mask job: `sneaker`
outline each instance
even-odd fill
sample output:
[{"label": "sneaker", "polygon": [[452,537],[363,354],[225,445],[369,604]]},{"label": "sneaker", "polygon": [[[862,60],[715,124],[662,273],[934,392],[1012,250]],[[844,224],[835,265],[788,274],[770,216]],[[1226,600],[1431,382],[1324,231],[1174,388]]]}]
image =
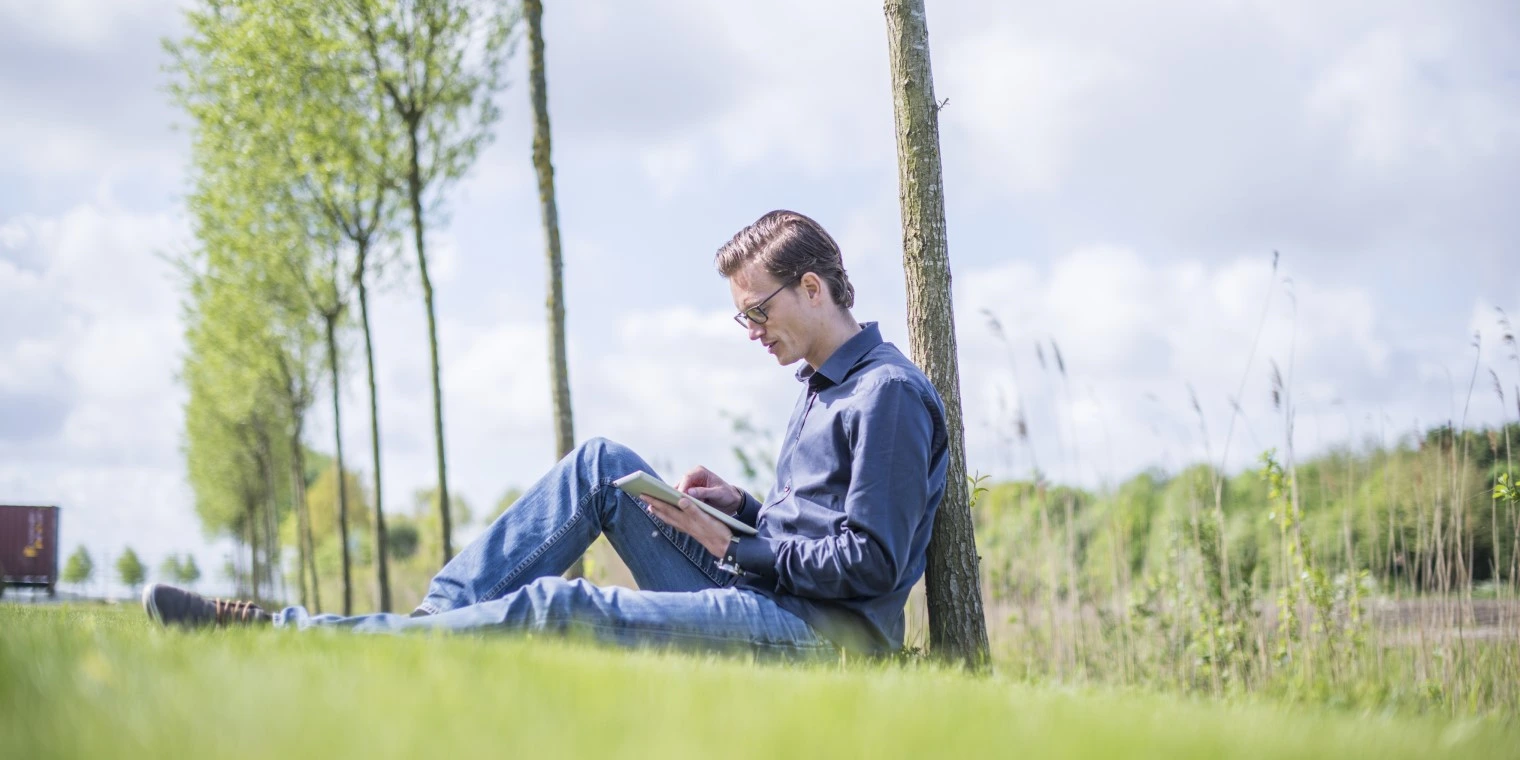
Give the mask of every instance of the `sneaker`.
[{"label": "sneaker", "polygon": [[178,625],[185,628],[222,627],[237,625],[268,624],[272,619],[270,615],[252,602],[246,601],[207,598],[195,593],[164,584],[150,584],[144,590],[142,600],[144,608],[152,619],[164,626]]}]

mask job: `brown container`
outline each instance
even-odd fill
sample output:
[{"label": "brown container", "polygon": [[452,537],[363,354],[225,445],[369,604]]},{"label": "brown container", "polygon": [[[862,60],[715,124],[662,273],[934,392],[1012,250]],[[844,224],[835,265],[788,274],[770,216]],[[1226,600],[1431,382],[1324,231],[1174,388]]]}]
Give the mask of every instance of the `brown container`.
[{"label": "brown container", "polygon": [[59,508],[54,506],[22,506],[0,505],[0,576],[7,586],[30,586],[45,587],[51,594],[57,581],[59,569],[59,549],[58,542]]}]

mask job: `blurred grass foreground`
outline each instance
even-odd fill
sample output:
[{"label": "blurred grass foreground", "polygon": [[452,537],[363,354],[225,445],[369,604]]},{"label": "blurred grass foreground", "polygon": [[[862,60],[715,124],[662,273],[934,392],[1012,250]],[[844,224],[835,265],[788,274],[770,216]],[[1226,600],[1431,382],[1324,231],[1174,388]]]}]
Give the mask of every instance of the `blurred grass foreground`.
[{"label": "blurred grass foreground", "polygon": [[486,756],[673,757],[903,756],[1206,757],[1515,757],[1520,750],[1520,729],[1504,720],[1319,711],[1249,702],[1211,703],[1164,696],[1039,688],[922,665],[835,664],[800,667],[661,653],[612,651],[560,641],[514,637],[369,637],[331,632],[227,631],[193,634],[156,630],[134,608],[9,606],[0,606],[0,754],[7,758],[92,757],[100,758]]}]

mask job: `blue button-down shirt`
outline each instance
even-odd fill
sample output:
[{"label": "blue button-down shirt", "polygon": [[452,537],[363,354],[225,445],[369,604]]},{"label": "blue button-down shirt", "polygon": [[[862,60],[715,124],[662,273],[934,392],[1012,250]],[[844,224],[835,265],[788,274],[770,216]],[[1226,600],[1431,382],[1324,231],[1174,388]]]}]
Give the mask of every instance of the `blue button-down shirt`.
[{"label": "blue button-down shirt", "polygon": [[777,481],[764,505],[748,496],[738,518],[758,529],[757,537],[740,537],[726,558],[745,572],[738,585],[762,592],[843,647],[881,652],[902,648],[905,606],[911,588],[924,572],[932,523],[945,489],[948,445],[943,404],[928,378],[891,343],[883,342],[876,323],[865,323],[862,330],[839,347],[816,371],[805,365],[796,375],[806,385],[791,416],[777,462]]}]

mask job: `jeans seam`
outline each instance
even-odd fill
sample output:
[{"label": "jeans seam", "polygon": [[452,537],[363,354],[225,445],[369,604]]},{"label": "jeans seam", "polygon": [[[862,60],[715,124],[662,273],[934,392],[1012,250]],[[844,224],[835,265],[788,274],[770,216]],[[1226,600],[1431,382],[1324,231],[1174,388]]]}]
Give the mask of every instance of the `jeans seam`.
[{"label": "jeans seam", "polygon": [[493,601],[506,595],[505,589],[529,566],[548,551],[554,544],[571,530],[585,516],[585,505],[593,497],[599,494],[610,481],[604,479],[597,487],[592,489],[580,500],[571,518],[563,525],[546,539],[526,558],[515,567],[495,586],[479,602]]},{"label": "jeans seam", "polygon": [[639,512],[643,513],[663,536],[705,576],[719,587],[726,587],[725,579],[716,575],[706,567],[698,550],[688,548],[675,536],[676,529],[659,520],[641,508]]}]

